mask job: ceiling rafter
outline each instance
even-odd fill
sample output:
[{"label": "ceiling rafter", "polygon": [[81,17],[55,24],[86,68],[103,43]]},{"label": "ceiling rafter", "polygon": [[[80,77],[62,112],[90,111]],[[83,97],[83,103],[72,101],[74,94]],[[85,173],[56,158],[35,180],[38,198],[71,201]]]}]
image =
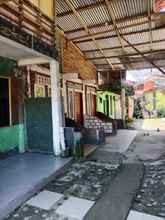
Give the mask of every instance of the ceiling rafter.
[{"label": "ceiling rafter", "polygon": [[[135,16],[126,16],[122,18],[116,19],[117,26],[118,25],[119,25],[123,23],[124,22],[132,22],[136,21],[140,19],[146,19],[146,21],[148,17],[148,13],[144,12],[146,13],[140,14],[139,13],[134,15]],[[108,23],[102,22],[101,23],[91,24],[93,25],[88,25],[88,29],[90,29],[99,27],[103,27]],[[66,34],[69,34],[82,31],[84,30],[83,28],[80,28],[76,29],[65,31]],[[110,22],[109,21],[108,25],[112,25],[114,23]],[[152,13],[151,16],[154,17],[154,13]]]},{"label": "ceiling rafter", "polygon": [[[102,1],[92,3],[84,6],[82,6],[75,8],[78,13],[82,11],[92,9],[97,8],[102,5],[106,5],[105,4],[104,0],[100,0]],[[68,10],[68,11],[60,13],[57,14],[57,17],[62,17],[73,14],[75,13],[71,10]]]},{"label": "ceiling rafter", "polygon": [[[65,0],[65,1],[71,9],[72,10],[74,14],[77,18],[81,24],[84,28],[87,34],[89,34],[89,37],[91,33],[90,32],[83,19],[80,15],[76,10],[73,5],[73,4],[72,0]],[[107,62],[111,67],[113,70],[113,66],[110,60],[106,58],[105,54],[104,53],[99,44],[98,44],[93,36],[91,36],[91,40],[92,40],[96,47],[97,48],[98,48],[101,53],[105,58]]]},{"label": "ceiling rafter", "polygon": [[122,48],[124,53],[125,53],[124,45],[120,36],[120,31],[119,33],[118,27],[115,20],[115,16],[113,10],[109,1],[110,0],[105,0],[106,5],[108,12],[108,14],[110,18],[112,21],[114,29],[117,35],[118,40]]},{"label": "ceiling rafter", "polygon": [[[103,64],[99,66],[97,66],[99,72],[111,71],[113,70],[109,68],[109,66]],[[152,67],[152,65],[148,66],[144,66],[144,65],[140,67],[135,66],[135,67],[129,69],[128,67],[127,71],[128,70],[137,69],[135,70],[140,69],[147,69]],[[124,70],[124,68],[122,69],[119,67],[115,67],[115,70]],[[165,68],[165,63],[163,66],[162,64],[158,66],[162,67],[160,68]]]},{"label": "ceiling rafter", "polygon": [[[110,51],[114,50],[117,50],[121,48],[120,46],[114,46],[116,47],[102,48],[103,51],[112,50]],[[137,43],[133,45],[135,46],[141,46],[150,44],[150,41],[149,41],[142,43]],[[94,49],[92,50],[82,50],[83,53],[98,52],[98,49]],[[157,40],[153,41],[153,44],[160,43],[164,42],[165,44],[165,39],[161,39],[163,40]],[[130,48],[130,45],[125,45],[125,48]]]},{"label": "ceiling rafter", "polygon": [[[62,25],[65,19],[69,22],[70,16],[78,19],[81,25],[82,26],[73,25],[69,25],[64,28],[64,32],[70,41],[72,41],[85,55],[88,60],[93,61],[94,65],[97,67],[103,63],[111,69],[114,67],[116,68],[127,69],[134,68],[135,66],[139,67],[141,61],[146,66],[152,66],[164,74],[165,74],[164,70],[159,67],[162,65],[163,56],[165,55],[165,48],[163,45],[165,38],[163,40],[163,34],[165,30],[165,23],[160,22],[160,15],[153,13],[153,7],[150,0],[146,0],[143,5],[139,0],[134,0],[134,5],[126,0],[121,1],[119,0],[108,0],[88,1],[79,0],[79,5],[75,4],[74,0],[64,0],[69,7],[63,7],[64,10],[61,14],[60,9],[57,19],[59,19],[59,25]],[[106,12],[107,18],[103,17],[102,7]],[[111,46],[111,39],[116,42]],[[93,42],[92,46],[87,42]],[[117,1],[119,2],[116,4],[111,4]],[[144,45],[148,45],[144,48],[142,46]],[[157,35],[156,39],[152,38]],[[132,63],[132,67],[128,65]],[[99,8],[100,12],[97,14]],[[154,23],[160,25],[153,25]],[[146,38],[147,34],[149,38]],[[106,41],[109,45],[106,45]],[[68,28],[71,30],[66,30]],[[92,53],[97,52],[99,53]]]},{"label": "ceiling rafter", "polygon": [[[135,56],[139,55],[139,52],[135,52],[137,53],[123,54],[121,54],[112,56],[108,56],[106,57],[110,59],[115,58],[119,58],[119,59],[123,57],[128,57]],[[157,53],[163,53],[164,52],[165,54],[165,49],[161,49],[163,50],[159,50],[149,51],[151,50],[140,52],[144,54],[149,54],[154,53],[152,54]],[[88,58],[87,59],[91,60],[95,60],[104,59],[103,55],[102,57],[98,57]]]},{"label": "ceiling rafter", "polygon": [[[138,26],[146,24],[148,24],[148,21],[142,21],[144,22],[139,22],[135,24],[126,25],[119,27],[118,28],[119,31],[122,30],[128,29],[129,28]],[[115,30],[115,28],[112,29],[103,31],[100,31],[96,33],[92,33],[91,35],[96,37],[96,36],[108,33],[114,32]],[[88,35],[83,35],[78,37],[72,38],[69,39],[73,41],[77,40],[80,40],[86,38],[84,39],[88,38]],[[151,20],[154,21],[156,20]]]},{"label": "ceiling rafter", "polygon": [[150,46],[152,52],[153,37],[152,32],[152,24],[151,9],[151,4],[150,0],[148,0],[147,5],[148,3],[148,18],[149,28],[149,32]]},{"label": "ceiling rafter", "polygon": [[12,1],[10,0],[0,0],[0,5],[1,5],[5,3]]},{"label": "ceiling rafter", "polygon": [[[113,23],[113,26],[117,36],[117,38],[122,49],[122,53],[125,54],[126,54],[126,51],[124,47],[124,43],[120,35],[120,32],[117,25],[115,16],[115,12],[112,7],[111,4],[112,3],[108,0],[105,0],[106,5],[108,12],[108,14]],[[122,61],[123,66],[126,68],[124,63]],[[124,57],[127,59],[129,58]]]},{"label": "ceiling rafter", "polygon": [[122,39],[129,45],[140,55],[149,63],[163,74],[165,75],[165,71],[162,69],[149,58],[146,56],[139,50],[133,45],[125,38],[121,35]]},{"label": "ceiling rafter", "polygon": [[[130,62],[128,61],[124,61],[122,62],[111,63],[115,66],[116,65],[130,64]],[[147,62],[143,60],[145,59],[140,59],[142,60],[131,60],[131,63],[135,64],[133,63]],[[162,61],[165,59],[161,58],[154,58],[150,60],[154,61]],[[97,66],[103,65],[105,64],[94,64]]]},{"label": "ceiling rafter", "polygon": [[[130,32],[122,34],[122,36],[126,36],[139,34],[148,32],[148,29],[143,29],[145,30]],[[98,40],[110,39],[113,38],[117,38],[117,35],[111,35],[109,36],[104,36],[95,38],[96,42]],[[165,29],[165,24],[164,24],[159,27],[152,28],[152,31],[161,30],[161,29]],[[80,43],[89,42],[92,40],[88,39],[84,39],[86,40],[82,40],[74,41],[74,43]]]}]

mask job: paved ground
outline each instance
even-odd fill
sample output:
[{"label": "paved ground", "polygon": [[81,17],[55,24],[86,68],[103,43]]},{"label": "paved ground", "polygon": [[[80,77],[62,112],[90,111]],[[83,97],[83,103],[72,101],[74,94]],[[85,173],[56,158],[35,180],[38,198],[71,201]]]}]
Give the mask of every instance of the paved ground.
[{"label": "paved ground", "polygon": [[[103,193],[105,193],[108,189],[110,184],[116,176],[119,171],[120,173],[121,164],[117,163],[112,165],[111,161],[102,163],[98,162],[89,159],[82,162],[75,162],[70,166],[62,173],[58,176],[45,187],[42,189],[60,194],[62,194],[66,199],[64,200],[69,200],[71,197],[85,199],[85,202],[95,202],[100,199]],[[59,220],[63,219],[63,215],[58,215],[58,206],[53,205],[49,210],[45,210],[47,205],[45,204],[41,206],[42,202],[38,200],[39,207],[37,207],[25,204],[22,206],[7,219],[10,220],[16,219],[17,220],[35,219],[33,220],[42,219],[52,219]],[[74,218],[74,216],[64,216],[64,219],[70,219]],[[79,220],[79,218],[75,218],[75,220]],[[45,197],[45,201],[47,201]]]},{"label": "paved ground", "polygon": [[145,130],[154,131],[158,129],[159,128],[160,130],[164,130],[165,132],[165,118],[159,118],[161,119],[157,118],[159,119],[144,119],[146,120],[140,119],[136,120],[132,123],[130,125],[131,128],[139,130]]},{"label": "paved ground", "polygon": [[0,162],[0,219],[1,219],[16,208],[23,202],[25,201],[31,196],[38,190],[44,186],[58,170],[66,165],[71,159],[67,159],[55,158],[51,155],[47,155],[26,153],[27,154],[13,156],[1,161]]},{"label": "paved ground", "polygon": [[[132,208],[133,209],[141,213],[144,213],[152,215],[151,219],[155,219],[155,220],[159,217],[164,220],[165,216],[165,173],[164,169],[165,165],[165,132],[163,131],[159,132],[153,131],[148,132],[144,131],[139,132],[134,141],[131,145],[129,149],[124,155],[128,158],[124,161],[127,163],[137,163],[144,164],[145,168],[144,169],[144,176],[141,183],[140,187],[137,191]],[[146,214],[146,219],[150,219],[149,218]],[[144,215],[141,218],[145,220]],[[141,217],[137,217],[138,220]],[[152,217],[156,215],[157,217]]]},{"label": "paved ground", "polygon": [[128,159],[128,162],[139,161],[139,163],[144,163],[145,167],[144,177],[139,190],[136,195],[135,200],[133,205],[133,209],[142,212],[154,215],[156,216],[165,217],[165,173],[164,169],[165,165],[165,132],[156,132],[150,131],[149,136],[144,135],[146,132],[140,132],[132,144],[129,150],[126,154]]},{"label": "paved ground", "polygon": [[118,152],[122,153],[126,151],[136,136],[138,132],[135,130],[118,130],[117,134],[116,136],[108,137],[106,140],[106,145],[104,146],[104,150],[112,152]]},{"label": "paved ground", "polygon": [[135,161],[141,161],[145,163],[150,162],[153,160],[158,160],[161,155],[165,154],[165,131],[158,132],[154,131],[147,132],[145,131],[140,131],[134,140],[129,148],[129,150],[124,154],[128,157],[128,161],[134,162]]},{"label": "paved ground", "polygon": [[114,180],[109,188],[106,192],[96,204],[89,212],[85,218],[85,220],[125,220],[129,212],[129,210],[131,206],[133,197],[140,184],[140,181],[143,175],[143,166],[139,164],[128,164],[123,166],[122,171]]},{"label": "paved ground", "polygon": [[[58,203],[49,210],[45,210],[42,208],[35,207],[25,204],[18,210],[11,215],[7,220],[38,220],[42,219],[47,220],[77,220],[81,219],[88,220],[126,220],[128,215],[128,220],[163,220],[165,215],[165,174],[164,170],[165,162],[165,132],[149,132],[139,132],[134,140],[135,132],[129,130],[121,132],[121,133],[126,135],[120,135],[112,138],[112,142],[109,138],[106,145],[98,147],[96,151],[84,161],[80,163],[74,163],[43,189],[53,193],[61,193],[64,197],[64,201]],[[77,202],[70,206],[65,205],[73,198]],[[82,214],[81,217],[74,213],[78,210]],[[40,205],[46,205],[39,200],[37,201]],[[93,202],[91,206],[86,207],[89,202]],[[57,210],[62,210],[63,215]],[[117,152],[114,151],[116,145]],[[82,206],[85,210],[83,213]],[[76,199],[82,199],[80,201]]]},{"label": "paved ground", "polygon": [[[139,165],[131,168],[122,167],[123,155],[118,152],[113,152],[107,151],[107,147],[110,146],[114,149],[115,147],[119,149],[120,142],[118,140],[120,136],[125,140],[122,151],[125,149],[127,149],[132,140],[135,135],[135,132],[127,131],[129,132],[119,131],[121,135],[112,138],[113,142],[109,145],[109,143],[105,146],[101,146],[89,157],[84,161],[77,163],[73,163],[73,165],[69,167],[61,174],[48,184],[43,190],[48,190],[49,192],[53,192],[62,194],[66,199],[70,199],[71,197],[84,199],[87,201],[91,201],[100,204],[100,200],[102,204],[107,203],[108,198],[112,197],[111,203],[113,212],[117,211],[117,207],[118,206],[114,205],[117,201],[115,194],[119,196],[119,194],[115,193],[114,189],[118,190],[118,188],[123,189],[120,191],[121,199],[123,195],[128,196],[128,200],[126,199],[127,202],[125,202],[123,215],[127,215],[133,195],[134,194],[128,195],[126,180],[128,178],[130,178],[130,187],[134,192],[139,184],[138,178],[139,179],[142,173],[142,169]],[[48,211],[41,208],[31,206],[24,204],[20,209],[13,213],[8,219],[12,220],[13,219],[21,220],[24,219],[52,219],[59,220],[63,216],[57,215],[58,209],[52,208]],[[108,206],[104,206],[107,210],[105,215],[105,219],[109,220],[109,212],[110,210]],[[109,191],[114,180],[115,178],[117,182],[112,185],[113,190]],[[139,173],[136,178],[138,179],[134,178],[134,172]],[[123,182],[125,182],[125,187],[119,186]],[[120,178],[116,179],[115,177],[122,173]],[[122,201],[119,205],[123,206],[124,202]],[[70,219],[67,215],[65,219]],[[93,220],[90,216],[88,219]],[[112,193],[113,191],[113,195],[109,195]],[[105,198],[104,193],[107,196]],[[115,186],[117,183],[118,187]],[[96,220],[96,217],[93,218]],[[129,137],[129,133],[131,134]],[[103,200],[100,198],[104,198]],[[92,213],[92,211],[88,213]],[[100,216],[98,219],[100,220]]]}]

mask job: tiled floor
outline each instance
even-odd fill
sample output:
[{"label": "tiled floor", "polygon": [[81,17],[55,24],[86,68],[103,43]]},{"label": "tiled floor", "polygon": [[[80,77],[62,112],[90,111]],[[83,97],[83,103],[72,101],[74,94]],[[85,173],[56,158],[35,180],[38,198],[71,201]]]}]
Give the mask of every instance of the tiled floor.
[{"label": "tiled floor", "polygon": [[91,208],[94,204],[95,202],[87,200],[74,197],[71,197],[63,203],[55,212],[61,216],[66,216],[70,219],[72,219],[83,220],[83,219],[87,213]]},{"label": "tiled floor", "polygon": [[57,171],[68,163],[69,163],[71,159],[66,159],[56,158],[51,155],[35,154],[27,153],[26,154],[14,156],[0,162],[0,219],[1,219],[20,205],[39,189],[44,186]]},{"label": "tiled floor", "polygon": [[57,206],[60,201],[63,201],[64,197],[64,195],[62,194],[57,193],[45,190],[41,192],[37,195],[32,198],[28,201],[27,202],[26,204],[30,206],[33,206],[44,210],[48,210],[53,209],[53,207]]}]

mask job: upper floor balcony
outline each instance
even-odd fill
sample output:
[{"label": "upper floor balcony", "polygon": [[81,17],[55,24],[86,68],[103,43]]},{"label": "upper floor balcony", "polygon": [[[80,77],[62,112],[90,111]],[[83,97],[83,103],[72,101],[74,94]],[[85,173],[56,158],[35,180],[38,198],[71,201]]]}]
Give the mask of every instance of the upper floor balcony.
[{"label": "upper floor balcony", "polygon": [[38,52],[53,58],[57,58],[57,52],[55,42],[56,36],[55,11],[54,14],[53,19],[48,16],[42,12],[39,8],[33,4],[28,0],[7,0],[0,4],[0,35],[23,45]]}]

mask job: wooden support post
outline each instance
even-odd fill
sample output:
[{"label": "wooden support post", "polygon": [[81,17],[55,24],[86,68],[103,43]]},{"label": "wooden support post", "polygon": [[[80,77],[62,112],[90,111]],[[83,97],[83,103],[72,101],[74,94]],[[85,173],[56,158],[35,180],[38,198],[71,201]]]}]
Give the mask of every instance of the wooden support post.
[{"label": "wooden support post", "polygon": [[38,4],[39,7],[37,13],[37,21],[38,25],[37,34],[38,39],[41,39],[42,37],[42,15],[41,8],[41,4],[40,0],[38,2],[39,6]]},{"label": "wooden support post", "polygon": [[20,30],[22,30],[22,26],[24,17],[23,10],[23,0],[19,0],[19,8],[18,6],[19,10],[19,26]]},{"label": "wooden support post", "polygon": [[52,8],[53,12],[52,13],[53,17],[52,28],[53,35],[52,38],[53,36],[52,43],[53,47],[57,46],[56,45],[56,41],[57,35],[56,37],[57,32],[56,34],[57,28],[57,24],[56,20],[57,22],[56,15],[56,0],[53,0],[53,7]]}]

